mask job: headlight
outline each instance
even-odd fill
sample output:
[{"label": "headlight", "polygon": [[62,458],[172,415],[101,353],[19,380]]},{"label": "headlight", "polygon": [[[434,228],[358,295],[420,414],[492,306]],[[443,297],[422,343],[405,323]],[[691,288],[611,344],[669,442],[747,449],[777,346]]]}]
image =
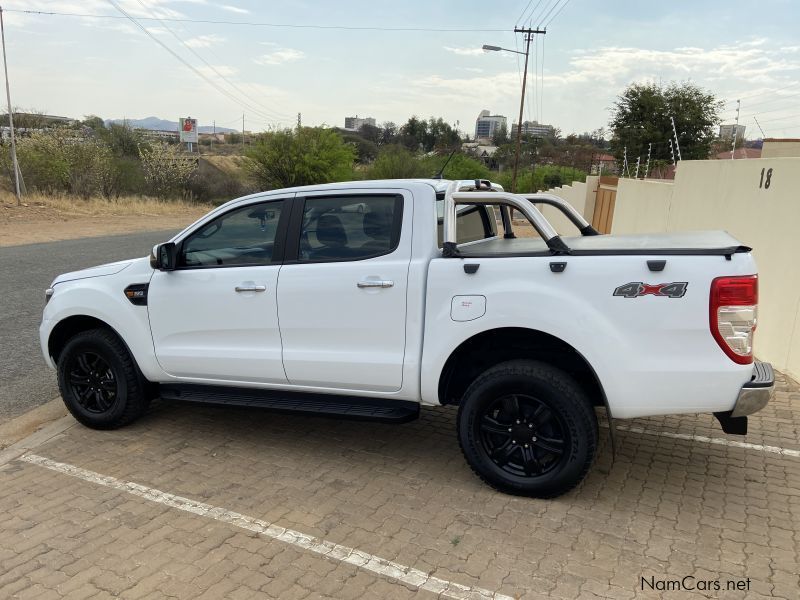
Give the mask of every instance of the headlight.
[{"label": "headlight", "polygon": [[47,288],[45,291],[45,295],[46,305],[54,294],[54,289],[52,288]]}]

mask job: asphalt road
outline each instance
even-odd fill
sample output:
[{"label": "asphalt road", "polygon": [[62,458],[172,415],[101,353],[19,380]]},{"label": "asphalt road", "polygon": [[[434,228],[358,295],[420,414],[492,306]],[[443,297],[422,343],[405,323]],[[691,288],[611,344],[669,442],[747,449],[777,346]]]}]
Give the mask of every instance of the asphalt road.
[{"label": "asphalt road", "polygon": [[39,346],[38,328],[44,303],[44,291],[58,274],[114,261],[146,255],[154,244],[169,239],[175,232],[170,230],[16,246],[0,247],[0,353],[0,422],[4,422],[57,397],[58,393],[55,375],[44,363]]}]

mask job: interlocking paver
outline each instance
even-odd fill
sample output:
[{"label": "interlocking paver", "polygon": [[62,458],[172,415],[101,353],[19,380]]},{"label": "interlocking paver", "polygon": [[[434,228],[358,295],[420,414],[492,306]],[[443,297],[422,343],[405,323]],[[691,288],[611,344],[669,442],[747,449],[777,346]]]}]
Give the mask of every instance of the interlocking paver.
[{"label": "interlocking paver", "polygon": [[[526,598],[657,598],[660,593],[642,587],[642,576],[668,581],[688,576],[719,581],[752,579],[748,592],[672,592],[681,596],[797,598],[800,545],[800,458],[620,429],[620,451],[612,465],[609,445],[604,441],[595,467],[575,492],[548,502],[498,494],[475,479],[461,458],[454,435],[453,409],[425,409],[420,420],[403,427],[156,403],[151,413],[133,426],[114,432],[94,432],[77,425],[34,453],[127,481],[132,481],[269,521],[413,567],[438,578]],[[13,462],[0,469],[0,597],[48,598],[400,598],[418,595],[415,588],[228,525],[21,462]],[[747,442],[800,450],[800,385],[780,378],[775,402],[751,419]],[[643,419],[622,423],[629,428],[742,441],[722,433],[711,417],[690,415]]]}]

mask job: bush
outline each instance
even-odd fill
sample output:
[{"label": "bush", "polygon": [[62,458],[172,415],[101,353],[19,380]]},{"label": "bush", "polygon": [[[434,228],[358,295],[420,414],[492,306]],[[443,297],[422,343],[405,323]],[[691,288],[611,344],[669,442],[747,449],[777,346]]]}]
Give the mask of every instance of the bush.
[{"label": "bush", "polygon": [[411,151],[400,145],[393,145],[382,148],[376,160],[367,171],[367,178],[372,179],[397,179],[429,177],[433,174]]},{"label": "bush", "polygon": [[[520,169],[517,182],[517,191],[521,193],[532,193],[563,185],[568,185],[575,181],[585,182],[586,178],[585,172],[575,168],[551,165],[536,166],[533,170],[529,168]],[[496,175],[494,180],[499,183],[509,192],[512,188],[512,170],[508,169]]]},{"label": "bush", "polygon": [[[444,169],[442,176],[445,179],[492,179],[492,173],[482,162],[459,152],[453,155]],[[435,156],[425,157],[422,162],[425,165],[428,177],[436,175],[448,159],[449,154],[445,154]]]},{"label": "bush", "polygon": [[307,127],[294,130],[287,130],[263,134],[247,151],[246,155],[250,160],[247,167],[260,189],[271,189],[351,180],[353,176],[353,165],[356,159],[356,151],[353,145],[345,143],[340,135],[333,130],[320,127],[314,128]]},{"label": "bush", "polygon": [[155,144],[150,147],[140,147],[140,157],[145,181],[151,194],[160,198],[167,198],[179,196],[184,197],[189,193],[189,184],[197,168],[197,158],[183,153],[178,145],[162,144]]},{"label": "bush", "polygon": [[[21,138],[18,143],[18,159],[27,189],[51,194],[64,192],[85,197],[104,194],[112,177],[112,155],[108,145],[101,140],[89,137],[78,131],[65,129],[55,129],[34,133],[29,137]],[[11,173],[10,158],[4,152],[4,161],[9,164],[8,172]]]},{"label": "bush", "polygon": [[196,174],[191,179],[188,185],[188,189],[191,194],[193,200],[203,202],[227,201],[256,191],[253,186],[201,159]]}]

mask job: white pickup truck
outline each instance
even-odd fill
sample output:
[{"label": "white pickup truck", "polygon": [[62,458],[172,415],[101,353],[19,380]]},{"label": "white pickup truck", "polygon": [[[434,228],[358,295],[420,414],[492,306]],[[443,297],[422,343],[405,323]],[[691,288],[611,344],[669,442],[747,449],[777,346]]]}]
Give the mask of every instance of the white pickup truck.
[{"label": "white pickup truck", "polygon": [[[145,257],[60,275],[49,289],[39,336],[47,364],[56,369],[62,397],[75,418],[91,428],[115,428],[141,416],[153,397],[402,422],[416,418],[422,405],[458,404],[457,435],[467,462],[484,481],[504,492],[541,497],[559,496],[581,481],[591,464],[599,441],[595,407],[605,407],[610,420],[663,414],[713,412],[727,433],[746,433],[747,415],[763,408],[773,394],[774,376],[769,364],[754,362],[752,347],[757,311],[757,269],[749,249],[723,231],[638,235],[600,235],[568,204],[553,195],[514,195],[487,181],[391,180],[320,185],[259,193],[221,205]],[[574,236],[560,236],[537,208],[546,203],[563,212],[577,230]],[[517,237],[508,210],[519,211],[530,223],[527,237]]]}]

